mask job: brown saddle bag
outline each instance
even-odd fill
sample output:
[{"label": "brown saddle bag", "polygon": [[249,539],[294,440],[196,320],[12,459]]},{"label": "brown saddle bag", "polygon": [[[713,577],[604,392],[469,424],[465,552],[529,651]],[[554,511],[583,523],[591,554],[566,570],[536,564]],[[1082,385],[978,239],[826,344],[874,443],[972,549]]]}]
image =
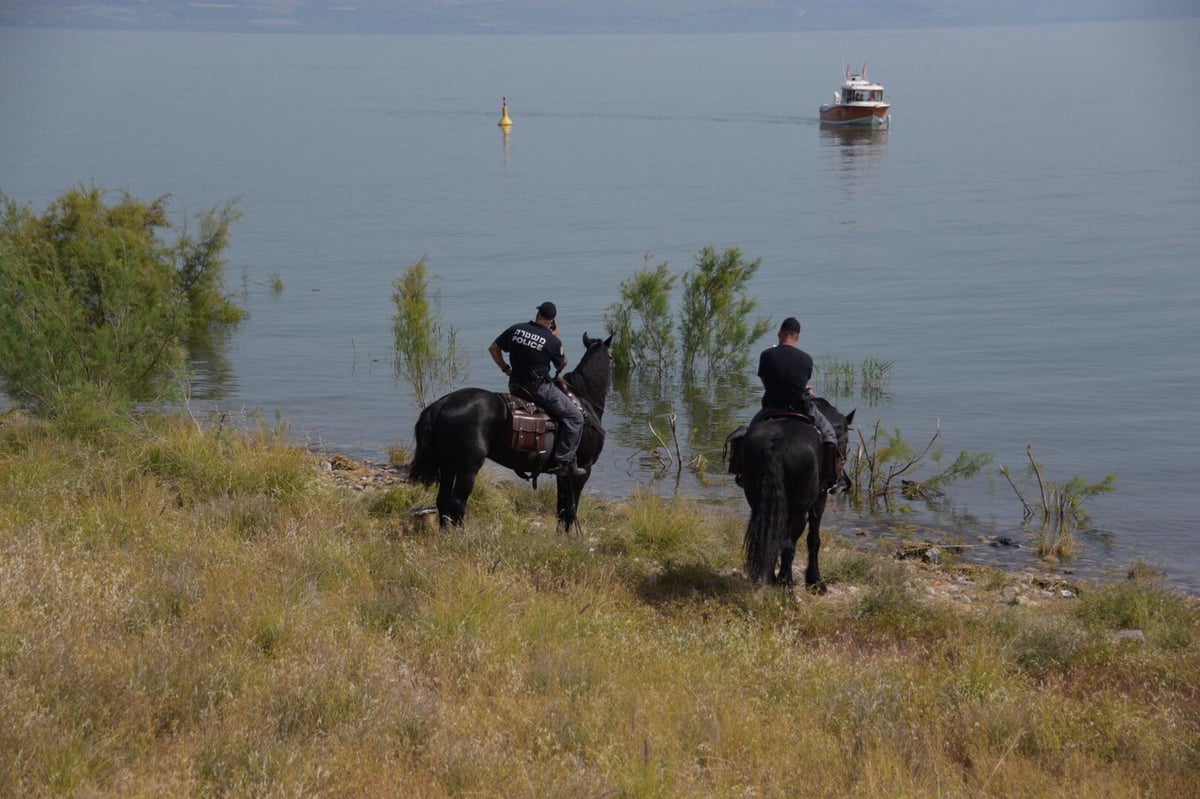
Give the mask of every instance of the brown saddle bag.
[{"label": "brown saddle bag", "polygon": [[553,446],[554,434],[557,429],[557,423],[544,411],[534,403],[521,397],[510,394],[506,396],[510,420],[510,444],[513,451],[544,454]]}]

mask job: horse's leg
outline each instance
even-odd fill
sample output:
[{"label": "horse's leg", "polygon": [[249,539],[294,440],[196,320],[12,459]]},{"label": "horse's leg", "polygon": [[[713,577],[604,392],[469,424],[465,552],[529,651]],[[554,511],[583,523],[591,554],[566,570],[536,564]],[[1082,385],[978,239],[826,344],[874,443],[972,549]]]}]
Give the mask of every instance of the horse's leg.
[{"label": "horse's leg", "polygon": [[583,487],[590,475],[590,468],[589,474],[576,477],[558,476],[557,481],[557,516],[559,524],[565,532],[570,532],[577,524],[577,516],[578,500],[581,495]]},{"label": "horse's leg", "polygon": [[459,471],[455,476],[452,487],[447,493],[447,509],[446,514],[453,525],[462,525],[465,515],[469,498],[475,484],[479,468],[466,467],[464,471]]},{"label": "horse's leg", "polygon": [[780,556],[779,583],[790,589],[794,583],[793,571],[795,555],[799,538],[803,535],[807,514],[805,509],[791,506],[789,502],[787,525],[788,535],[788,542],[782,547]]},{"label": "horse's leg", "polygon": [[456,474],[450,467],[442,467],[439,477],[439,485],[436,503],[439,515],[439,526],[443,528],[451,524],[461,525],[463,518],[463,513],[455,514],[456,506],[454,492]]},{"label": "horse's leg", "polygon": [[807,555],[807,561],[805,573],[805,583],[809,590],[815,593],[823,594],[827,592],[827,587],[821,577],[819,568],[820,530],[820,525],[826,502],[826,494],[822,491],[808,512]]},{"label": "horse's leg", "polygon": [[778,575],[775,581],[780,585],[786,588],[791,588],[794,582],[793,577],[793,568],[796,545],[794,537],[790,544],[786,544],[780,549],[779,568]]}]

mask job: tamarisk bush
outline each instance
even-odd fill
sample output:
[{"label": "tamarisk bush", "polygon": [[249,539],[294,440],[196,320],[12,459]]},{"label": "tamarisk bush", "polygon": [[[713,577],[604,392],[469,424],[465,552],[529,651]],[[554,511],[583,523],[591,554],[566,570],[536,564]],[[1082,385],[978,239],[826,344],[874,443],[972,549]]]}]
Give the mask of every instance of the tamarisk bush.
[{"label": "tamarisk bush", "polygon": [[431,301],[428,283],[426,258],[423,256],[393,281],[393,300],[397,310],[393,318],[393,330],[395,346],[394,368],[396,374],[410,384],[415,402],[422,409],[442,392],[466,377],[466,361],[457,344],[456,332],[453,328],[443,329],[437,307],[439,303],[436,294]]},{"label": "tamarisk bush", "polygon": [[102,189],[74,188],[57,198],[41,216],[5,197],[0,197],[0,385],[15,401],[51,416],[75,405],[83,394],[99,404],[115,407],[170,395],[170,378],[184,368],[190,346],[200,343],[214,325],[238,323],[244,312],[232,303],[224,284],[229,228],[239,217],[234,200],[200,215],[194,236],[186,228],[174,244],[163,241],[159,232],[170,227],[167,210],[170,194],[146,204],[126,193],[109,205]]}]

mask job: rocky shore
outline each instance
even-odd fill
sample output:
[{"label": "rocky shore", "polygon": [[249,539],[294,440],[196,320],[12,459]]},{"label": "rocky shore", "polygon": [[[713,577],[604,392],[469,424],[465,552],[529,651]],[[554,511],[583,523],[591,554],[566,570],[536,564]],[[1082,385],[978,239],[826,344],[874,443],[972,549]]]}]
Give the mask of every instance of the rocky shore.
[{"label": "rocky shore", "polygon": [[[929,543],[905,544],[893,550],[891,556],[904,563],[910,571],[913,581],[929,600],[983,608],[998,605],[1025,606],[1052,609],[1061,606],[1068,606],[1088,589],[1085,582],[1035,569],[1003,571],[990,567],[960,562],[952,557],[954,546]],[[319,456],[322,475],[332,484],[358,492],[384,491],[406,479],[407,471],[404,465],[359,461],[341,454],[325,454]],[[852,584],[835,583],[829,587],[827,598],[854,597],[862,588]],[[1128,631],[1130,638],[1137,639],[1136,631]]]}]

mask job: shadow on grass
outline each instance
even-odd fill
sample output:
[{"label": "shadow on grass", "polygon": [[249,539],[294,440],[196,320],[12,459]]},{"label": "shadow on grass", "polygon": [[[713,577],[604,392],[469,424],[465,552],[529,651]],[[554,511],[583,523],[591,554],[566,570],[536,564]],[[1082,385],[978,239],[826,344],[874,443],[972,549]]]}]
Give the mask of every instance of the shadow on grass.
[{"label": "shadow on grass", "polygon": [[705,598],[715,598],[740,604],[755,588],[740,572],[717,573],[712,567],[700,564],[669,564],[660,572],[641,577],[635,586],[636,593],[644,601],[650,604],[668,603],[684,599]]}]

